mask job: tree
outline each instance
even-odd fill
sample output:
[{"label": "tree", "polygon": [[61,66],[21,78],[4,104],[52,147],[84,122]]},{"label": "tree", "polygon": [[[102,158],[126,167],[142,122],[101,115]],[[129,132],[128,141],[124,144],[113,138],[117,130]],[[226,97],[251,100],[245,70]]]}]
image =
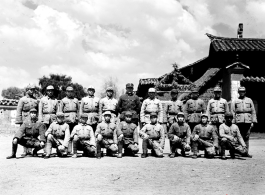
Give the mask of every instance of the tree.
[{"label": "tree", "polygon": [[114,90],[114,96],[116,99],[119,98],[120,94],[120,91],[117,84],[118,83],[118,79],[116,77],[114,78],[110,76],[111,77],[106,78],[103,83],[100,95],[101,97],[102,98],[106,96],[106,90],[108,87],[112,87]]},{"label": "tree", "polygon": [[3,89],[1,94],[2,96],[3,97],[9,99],[18,99],[23,96],[23,93],[24,95],[23,89],[21,89],[17,87],[10,87],[6,89]]},{"label": "tree", "polygon": [[66,95],[66,90],[67,86],[71,86],[73,87],[76,94],[76,98],[80,100],[82,98],[86,96],[87,94],[84,89],[83,86],[77,83],[72,83],[72,77],[65,75],[54,74],[50,74],[49,77],[44,76],[41,78],[39,78],[39,85],[41,86],[41,90],[42,94],[45,94],[46,88],[49,85],[53,85],[55,89],[54,92],[55,97],[60,100],[61,99],[63,99]]}]

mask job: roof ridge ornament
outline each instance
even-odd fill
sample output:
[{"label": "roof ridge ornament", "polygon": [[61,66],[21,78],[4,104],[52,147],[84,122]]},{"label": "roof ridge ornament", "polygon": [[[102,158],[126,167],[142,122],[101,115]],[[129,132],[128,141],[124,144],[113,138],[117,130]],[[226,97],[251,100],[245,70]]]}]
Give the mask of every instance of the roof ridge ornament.
[{"label": "roof ridge ornament", "polygon": [[237,33],[237,38],[243,38],[243,23],[239,23]]}]

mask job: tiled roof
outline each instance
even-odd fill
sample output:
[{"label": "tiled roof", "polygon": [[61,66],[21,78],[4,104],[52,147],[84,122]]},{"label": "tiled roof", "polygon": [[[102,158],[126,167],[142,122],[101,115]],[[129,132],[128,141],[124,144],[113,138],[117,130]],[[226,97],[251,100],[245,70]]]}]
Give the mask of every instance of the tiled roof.
[{"label": "tiled roof", "polygon": [[206,33],[206,35],[210,38],[211,42],[212,45],[215,51],[237,51],[235,52],[242,51],[265,51],[265,39],[251,38],[233,38],[219,37]]},{"label": "tiled roof", "polygon": [[4,100],[0,100],[0,105],[9,106],[17,106],[18,105],[18,101],[20,100],[12,99],[2,99]]},{"label": "tiled roof", "polygon": [[244,77],[240,80],[243,82],[263,82],[264,84],[265,80],[265,77],[255,77],[249,76],[251,77],[246,76],[248,77]]},{"label": "tiled roof", "polygon": [[203,86],[214,76],[220,71],[220,68],[210,68],[204,73],[205,74],[196,81],[194,83],[197,89],[201,88]]},{"label": "tiled roof", "polygon": [[148,78],[144,79],[140,79],[139,83],[142,85],[155,84],[159,81],[158,80],[157,78]]}]

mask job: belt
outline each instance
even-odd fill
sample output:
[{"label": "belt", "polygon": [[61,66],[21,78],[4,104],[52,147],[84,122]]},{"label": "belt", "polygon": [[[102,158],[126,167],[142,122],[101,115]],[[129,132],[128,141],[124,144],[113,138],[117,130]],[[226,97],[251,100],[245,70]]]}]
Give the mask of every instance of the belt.
[{"label": "belt", "polygon": [[83,113],[97,113],[97,111],[83,111]]},{"label": "belt", "polygon": [[188,111],[189,114],[197,113],[201,113],[203,111]]},{"label": "belt", "polygon": [[214,112],[211,114],[224,114],[226,112]]},{"label": "belt", "polygon": [[70,113],[75,112],[76,114],[77,110],[66,110],[68,111],[64,111],[64,113]]},{"label": "belt", "polygon": [[158,111],[152,111],[150,112],[148,111],[143,112],[146,114],[151,114],[153,112],[158,113]]},{"label": "belt", "polygon": [[247,112],[242,112],[244,111],[240,112],[242,111],[236,111],[236,114],[242,114],[247,113],[251,113],[251,111]]},{"label": "belt", "polygon": [[112,110],[103,110],[103,112],[110,111],[112,113],[116,114],[116,112]]},{"label": "belt", "polygon": [[43,114],[56,114],[56,112],[43,112]]}]

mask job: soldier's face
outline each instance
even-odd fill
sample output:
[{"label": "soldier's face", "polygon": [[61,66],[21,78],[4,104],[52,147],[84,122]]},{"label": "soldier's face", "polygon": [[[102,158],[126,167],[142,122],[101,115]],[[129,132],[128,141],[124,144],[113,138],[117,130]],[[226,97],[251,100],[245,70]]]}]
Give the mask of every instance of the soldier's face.
[{"label": "soldier's face", "polygon": [[221,92],[214,92],[215,98],[220,98],[221,96]]},{"label": "soldier's face", "polygon": [[113,91],[108,91],[106,92],[108,97],[112,97],[113,95]]},{"label": "soldier's face", "polygon": [[52,97],[54,93],[54,91],[52,90],[47,90],[47,95],[50,97]]},{"label": "soldier's face", "polygon": [[155,98],[155,92],[150,92],[148,93],[150,98],[153,99]]},{"label": "soldier's face", "polygon": [[182,116],[178,116],[178,122],[183,123],[184,121],[184,117]]},{"label": "soldier's face", "polygon": [[106,114],[105,116],[104,114],[105,121],[108,122],[110,121],[111,117],[110,115]]},{"label": "soldier's face", "polygon": [[95,90],[93,89],[88,89],[88,94],[89,96],[93,96],[95,92]]},{"label": "soldier's face", "polygon": [[57,117],[57,121],[58,123],[62,123],[64,121],[64,117],[60,116],[61,117]]},{"label": "soldier's face", "polygon": [[208,118],[206,117],[202,117],[201,120],[203,124],[206,124],[208,122]]},{"label": "soldier's face", "polygon": [[66,91],[66,96],[69,97],[73,97],[73,91]]},{"label": "soldier's face", "polygon": [[36,119],[37,115],[37,112],[30,112],[30,116],[32,119]]},{"label": "soldier's face", "polygon": [[129,123],[130,121],[131,123],[132,117],[131,116],[125,116],[125,121]]},{"label": "soldier's face", "polygon": [[151,116],[150,119],[152,124],[157,123],[157,117],[155,116]]},{"label": "soldier's face", "polygon": [[82,118],[81,116],[80,121],[82,124],[86,124],[86,123],[88,119],[89,118],[83,117]]},{"label": "soldier's face", "polygon": [[230,117],[226,117],[225,120],[227,124],[232,124],[232,119],[234,118]]},{"label": "soldier's face", "polygon": [[36,89],[31,88],[33,89],[28,89],[27,94],[28,92],[28,95],[32,96],[35,90]]},{"label": "soldier's face", "polygon": [[177,93],[171,93],[171,97],[174,99],[176,99],[178,95]]},{"label": "soldier's face", "polygon": [[238,92],[240,97],[245,97],[246,92],[244,91],[240,91]]},{"label": "soldier's face", "polygon": [[133,88],[132,87],[128,87],[127,86],[126,91],[128,94],[132,94],[133,92]]}]

